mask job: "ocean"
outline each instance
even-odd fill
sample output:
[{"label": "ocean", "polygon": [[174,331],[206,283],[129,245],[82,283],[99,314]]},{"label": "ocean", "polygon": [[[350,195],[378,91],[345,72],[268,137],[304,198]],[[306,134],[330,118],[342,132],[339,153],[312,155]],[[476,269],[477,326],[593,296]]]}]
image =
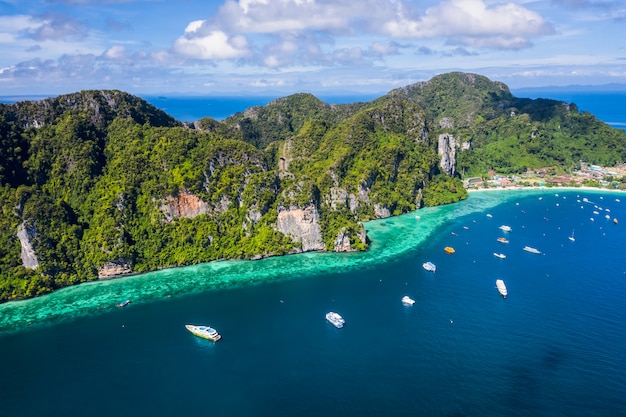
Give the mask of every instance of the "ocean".
[{"label": "ocean", "polygon": [[[427,416],[621,416],[626,408],[626,263],[623,253],[626,242],[626,197],[623,193],[569,189],[535,190],[473,192],[466,201],[365,223],[372,242],[369,252],[348,254],[310,253],[250,261],[222,261],[70,287],[39,298],[0,305],[0,416],[109,416],[116,414],[139,416]],[[194,336],[183,327],[186,323],[213,325],[223,336],[216,344]],[[340,313],[346,320],[345,328],[337,329],[324,320],[328,310]],[[495,289],[495,279],[503,279],[509,289],[506,300]],[[426,271],[421,265],[428,260],[438,265],[435,273]],[[417,301],[412,307],[400,303],[405,294]],[[538,255],[522,250],[527,244],[542,252]],[[132,303],[123,309],[114,306],[127,298]],[[500,231],[501,224],[511,226],[512,232]],[[443,251],[447,245],[456,249],[453,255]],[[495,257],[494,252],[506,254],[506,260]],[[508,245],[495,240],[506,235]]]}]

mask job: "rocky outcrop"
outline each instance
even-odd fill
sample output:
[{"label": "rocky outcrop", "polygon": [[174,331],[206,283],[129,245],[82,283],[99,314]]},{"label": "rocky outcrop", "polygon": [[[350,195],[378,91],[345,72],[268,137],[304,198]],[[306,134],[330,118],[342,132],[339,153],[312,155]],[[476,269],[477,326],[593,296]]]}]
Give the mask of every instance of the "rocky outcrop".
[{"label": "rocky outcrop", "polygon": [[456,166],[456,152],[458,144],[454,137],[449,134],[445,133],[439,135],[438,142],[438,153],[441,157],[440,166],[443,172],[451,176],[455,176]]},{"label": "rocky outcrop", "polygon": [[304,252],[310,251],[325,250],[325,248],[319,223],[319,213],[314,204],[307,204],[304,208],[294,207],[280,209],[277,218],[277,227],[278,231],[292,238],[294,242],[301,243],[301,250]]},{"label": "rocky outcrop", "polygon": [[333,209],[344,207],[348,208],[353,214],[357,210],[359,203],[357,197],[353,194],[348,192],[344,189],[340,187],[332,187],[330,190],[330,204]]},{"label": "rocky outcrop", "polygon": [[193,194],[186,191],[182,191],[176,196],[170,196],[166,197],[165,202],[160,208],[164,214],[167,222],[170,222],[177,218],[192,218],[208,212],[209,208],[208,204]]},{"label": "rocky outcrop", "polygon": [[21,247],[21,259],[24,267],[30,269],[36,269],[39,265],[38,259],[35,253],[32,245],[32,241],[36,236],[36,230],[34,226],[24,221],[18,227],[17,234]]},{"label": "rocky outcrop", "polygon": [[107,263],[99,268],[98,273],[98,279],[108,279],[123,275],[129,274],[133,272],[129,261],[125,259],[118,259],[116,260],[107,262]]},{"label": "rocky outcrop", "polygon": [[388,208],[383,206],[378,203],[375,203],[373,207],[374,207],[374,210],[376,218],[387,218],[391,216],[391,212]]}]

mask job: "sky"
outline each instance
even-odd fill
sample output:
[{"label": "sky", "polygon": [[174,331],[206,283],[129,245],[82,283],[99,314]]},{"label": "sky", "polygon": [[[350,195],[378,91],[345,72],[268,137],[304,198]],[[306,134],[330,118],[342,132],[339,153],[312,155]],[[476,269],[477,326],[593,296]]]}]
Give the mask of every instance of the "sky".
[{"label": "sky", "polygon": [[513,89],[529,87],[626,83],[626,0],[613,0],[281,0],[0,0],[0,95],[58,95],[86,89],[117,89],[140,95],[157,94],[254,96],[309,92],[315,94],[379,94],[451,71],[475,72],[506,84]]}]

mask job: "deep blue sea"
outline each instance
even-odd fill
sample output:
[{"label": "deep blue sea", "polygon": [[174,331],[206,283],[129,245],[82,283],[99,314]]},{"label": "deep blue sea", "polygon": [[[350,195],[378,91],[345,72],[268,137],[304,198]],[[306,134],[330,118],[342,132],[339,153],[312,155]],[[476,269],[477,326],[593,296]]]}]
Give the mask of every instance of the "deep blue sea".
[{"label": "deep blue sea", "polygon": [[[475,191],[466,201],[365,224],[373,243],[369,252],[354,254],[307,253],[256,261],[225,261],[76,286],[37,299],[0,305],[0,416],[48,417],[132,415],[136,417],[185,416],[551,416],[575,417],[624,415],[626,408],[626,194],[583,190]],[[188,323],[213,325],[224,337],[216,343],[197,338],[183,328]],[[347,319],[344,329],[333,328],[323,317],[332,309]],[[496,278],[505,280],[509,296],[503,300],[495,287]],[[421,265],[428,260],[438,265],[437,273],[426,272]],[[407,294],[417,302],[407,308],[400,301]],[[540,256],[523,251],[525,244],[539,249]],[[129,298],[132,304],[118,309],[115,304]],[[445,254],[443,247],[452,246],[457,253]],[[509,225],[513,231],[504,234],[500,225]],[[495,258],[493,252],[504,253],[507,259]],[[495,240],[506,235],[508,245]]]}]

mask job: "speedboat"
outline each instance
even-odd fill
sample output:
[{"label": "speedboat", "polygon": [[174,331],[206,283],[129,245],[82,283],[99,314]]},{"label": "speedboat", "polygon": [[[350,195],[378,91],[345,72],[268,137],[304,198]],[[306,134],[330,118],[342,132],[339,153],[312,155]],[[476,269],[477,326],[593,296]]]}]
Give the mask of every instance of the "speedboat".
[{"label": "speedboat", "polygon": [[507,289],[503,280],[499,279],[497,280],[496,281],[496,287],[501,295],[504,297],[502,298],[506,298],[507,294],[508,294]]},{"label": "speedboat", "polygon": [[406,305],[411,305],[415,304],[415,301],[408,296],[404,296],[402,299],[402,303]]},{"label": "speedboat", "polygon": [[501,243],[509,243],[509,242],[506,238],[502,237],[500,237],[496,240],[499,241]]},{"label": "speedboat", "polygon": [[116,306],[120,307],[124,307],[130,304],[131,301],[130,300],[126,300],[121,302]]},{"label": "speedboat", "polygon": [[523,250],[534,254],[541,254],[541,252],[535,248],[528,246],[524,246]]},{"label": "speedboat", "polygon": [[501,253],[495,253],[494,251],[493,255],[501,259],[505,259],[506,257],[507,256]]},{"label": "speedboat", "polygon": [[216,342],[221,339],[221,335],[213,328],[208,326],[202,325],[192,325],[189,324],[185,325],[186,329],[196,336]]},{"label": "speedboat", "polygon": [[345,325],[345,321],[342,317],[342,316],[335,312],[328,312],[326,315],[326,319],[333,325],[337,328],[341,328]]},{"label": "speedboat", "polygon": [[575,241],[574,232],[575,231],[572,231],[572,235],[567,238],[571,241]]},{"label": "speedboat", "polygon": [[505,232],[509,232],[513,230],[512,229],[510,226],[505,225],[501,225],[499,228],[503,231]]},{"label": "speedboat", "polygon": [[429,261],[423,264],[423,268],[427,270],[428,271],[432,272],[436,272],[436,265]]}]

